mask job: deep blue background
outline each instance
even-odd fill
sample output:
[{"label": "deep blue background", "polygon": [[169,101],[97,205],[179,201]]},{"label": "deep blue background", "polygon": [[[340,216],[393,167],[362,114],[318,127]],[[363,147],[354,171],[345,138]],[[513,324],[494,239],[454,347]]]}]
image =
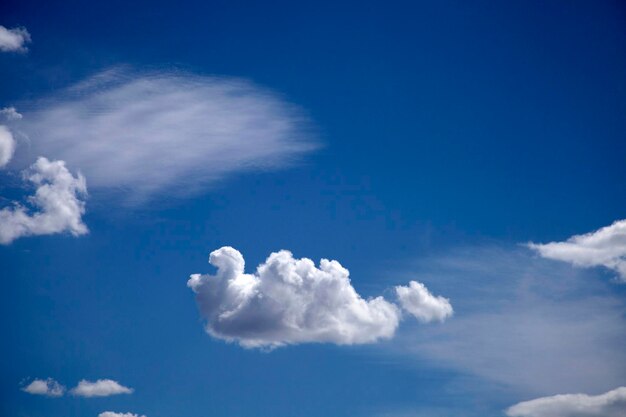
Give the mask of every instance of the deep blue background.
[{"label": "deep blue background", "polygon": [[[354,285],[364,296],[382,293],[391,278],[382,275],[388,263],[406,263],[422,255],[456,245],[492,240],[508,243],[553,240],[596,229],[624,216],[626,198],[626,8],[622,2],[437,1],[415,2],[156,2],[40,2],[5,0],[0,7],[1,25],[27,27],[33,39],[28,55],[0,54],[0,106],[18,105],[73,83],[111,65],[128,64],[138,68],[180,68],[199,73],[244,77],[274,90],[308,111],[325,147],[296,169],[233,177],[199,198],[128,211],[95,192],[89,201],[86,221],[92,233],[77,239],[60,236],[23,239],[0,249],[0,312],[4,342],[0,343],[0,414],[9,416],[95,416],[106,409],[137,412],[151,417],[252,416],[369,416],[391,409],[449,406],[486,416],[512,403],[510,398],[489,399],[489,403],[445,388],[450,372],[383,360],[369,353],[371,347],[298,346],[263,354],[214,341],[204,334],[186,278],[191,273],[208,271],[207,252],[228,243],[242,251],[251,269],[275,249],[291,249],[297,257],[336,259],[351,270]],[[112,378],[137,389],[134,395],[101,399],[37,398],[18,391],[22,378],[49,376],[71,386],[81,379]],[[434,292],[446,290],[429,281]]]}]

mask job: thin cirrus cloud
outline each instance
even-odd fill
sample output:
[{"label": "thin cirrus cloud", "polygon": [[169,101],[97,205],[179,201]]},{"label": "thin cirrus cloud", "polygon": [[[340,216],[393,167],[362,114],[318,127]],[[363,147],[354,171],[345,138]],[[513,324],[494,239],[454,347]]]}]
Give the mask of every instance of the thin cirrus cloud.
[{"label": "thin cirrus cloud", "polygon": [[575,394],[564,394],[539,398],[519,403],[511,407],[506,410],[506,415],[510,417],[626,417],[626,387],[620,387],[599,395]]},{"label": "thin cirrus cloud", "polygon": [[99,414],[98,417],[145,417],[147,416],[128,412],[124,413],[106,411]]},{"label": "thin cirrus cloud", "polygon": [[31,139],[33,152],[64,161],[84,173],[91,187],[123,192],[128,203],[139,204],[166,190],[170,196],[196,193],[233,174],[254,170],[273,170],[291,165],[319,146],[312,132],[312,125],[301,109],[274,93],[245,80],[219,76],[200,76],[182,72],[166,71],[140,74],[124,68],[115,68],[100,73],[48,98],[33,104],[18,126]]},{"label": "thin cirrus cloud", "polygon": [[81,198],[87,194],[85,178],[80,174],[73,176],[62,161],[51,161],[41,156],[25,173],[25,177],[37,188],[34,195],[28,198],[28,204],[35,209],[33,213],[26,207],[20,204],[16,204],[12,207],[6,207],[0,210],[0,244],[8,244],[21,237],[39,235],[44,235],[68,232],[75,236],[86,234],[88,230],[82,219],[85,209],[85,203]]},{"label": "thin cirrus cloud", "polygon": [[36,379],[32,381],[27,385],[22,388],[24,392],[35,395],[41,395],[51,397],[60,397],[64,395],[66,388],[58,382],[51,378],[46,379]]},{"label": "thin cirrus cloud", "polygon": [[31,37],[28,31],[24,28],[15,28],[9,29],[1,25],[0,26],[0,51],[5,52],[26,52],[28,47],[24,46],[31,41]]},{"label": "thin cirrus cloud", "polygon": [[[305,343],[331,343],[343,345],[372,343],[393,337],[402,317],[400,308],[382,297],[363,299],[350,284],[349,271],[336,261],[322,259],[318,268],[309,258],[295,259],[289,251],[284,250],[271,254],[263,264],[259,265],[255,274],[244,273],[245,262],[240,252],[230,247],[223,247],[210,253],[209,262],[218,269],[215,275],[192,274],[187,284],[196,294],[196,298],[201,314],[206,321],[206,331],[214,337],[239,344],[248,348],[261,347],[266,348]],[[416,312],[420,307],[417,298],[412,308]]]},{"label": "thin cirrus cloud", "polygon": [[531,243],[527,245],[545,258],[567,262],[578,267],[592,267],[601,266],[617,272],[619,282],[626,283],[626,220],[619,220],[610,225],[586,234],[572,236],[565,241],[542,244]]},{"label": "thin cirrus cloud", "polygon": [[550,395],[556,392],[603,392],[623,384],[626,373],[626,334],[625,301],[615,294],[609,283],[591,279],[594,270],[572,270],[567,265],[532,256],[518,247],[493,246],[457,249],[439,257],[425,258],[409,267],[411,272],[427,277],[437,277],[438,287],[454,300],[456,318],[442,326],[405,326],[388,348],[403,358],[412,357],[462,374],[461,383],[471,380],[468,387],[472,392],[483,389],[492,396],[495,386],[514,394],[534,397]]},{"label": "thin cirrus cloud", "polygon": [[109,379],[100,379],[96,381],[81,380],[76,387],[73,388],[70,392],[73,396],[88,397],[103,397],[121,394],[130,394],[135,391],[131,388],[125,387],[116,381]]}]

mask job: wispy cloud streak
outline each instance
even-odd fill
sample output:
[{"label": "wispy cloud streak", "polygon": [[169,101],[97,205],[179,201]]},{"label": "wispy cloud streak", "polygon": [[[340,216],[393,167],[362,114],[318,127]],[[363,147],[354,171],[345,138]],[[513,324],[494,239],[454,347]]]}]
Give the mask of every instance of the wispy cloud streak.
[{"label": "wispy cloud streak", "polygon": [[279,96],[248,81],[225,77],[199,76],[181,72],[138,73],[125,69],[116,68],[96,75],[33,105],[34,109],[26,113],[19,126],[32,140],[32,150],[38,154],[60,159],[84,173],[92,187],[125,192],[126,200],[132,203],[144,202],[162,191],[169,196],[182,196],[200,191],[231,175],[252,170],[273,170],[291,165],[319,146],[312,133],[311,122],[298,107],[289,103]]}]

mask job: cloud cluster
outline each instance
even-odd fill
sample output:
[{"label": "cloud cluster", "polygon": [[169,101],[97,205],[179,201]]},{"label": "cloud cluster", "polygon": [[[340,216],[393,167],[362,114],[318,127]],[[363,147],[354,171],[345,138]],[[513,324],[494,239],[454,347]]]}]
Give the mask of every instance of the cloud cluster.
[{"label": "cloud cluster", "polygon": [[62,160],[84,173],[92,187],[102,187],[110,190],[123,191],[129,204],[143,202],[158,192],[167,190],[168,196],[197,192],[230,175],[251,170],[267,170],[288,166],[318,146],[313,139],[309,121],[300,109],[273,93],[244,80],[225,77],[201,76],[177,72],[164,72],[141,74],[118,68],[100,73],[48,99],[35,104],[18,126],[32,139],[32,149],[36,154]]},{"label": "cloud cluster", "polygon": [[145,416],[132,413],[122,413],[107,411],[106,411],[99,414],[98,417],[147,417]]},{"label": "cloud cluster", "polygon": [[[196,299],[203,317],[206,321],[206,332],[217,338],[236,342],[245,347],[272,347],[310,342],[331,343],[342,345],[371,343],[393,337],[401,317],[400,309],[393,303],[387,301],[382,297],[363,299],[351,285],[348,271],[337,261],[322,259],[318,268],[309,258],[295,259],[291,253],[285,250],[273,253],[257,269],[256,274],[245,274],[244,269],[244,259],[240,252],[230,247],[223,247],[210,253],[209,262],[218,269],[215,275],[192,274],[187,284],[196,294]],[[416,304],[413,310],[418,311],[424,307]]]},{"label": "cloud cluster", "polygon": [[85,178],[79,173],[75,178],[68,170],[63,161],[51,161],[41,156],[31,167],[26,178],[37,187],[35,194],[28,198],[28,203],[37,210],[31,214],[27,208],[19,204],[11,208],[4,208],[0,210],[0,244],[7,244],[18,238],[25,236],[53,234],[67,231],[75,236],[84,234],[89,231],[81,219],[85,211],[85,204],[81,197],[85,196],[87,192]]},{"label": "cloud cluster", "polygon": [[619,220],[610,225],[593,232],[573,236],[562,242],[553,242],[545,244],[530,243],[528,246],[539,253],[542,257],[567,262],[579,267],[586,267],[603,266],[617,272],[620,281],[626,282],[626,220]]},{"label": "cloud cluster", "polygon": [[0,51],[5,52],[24,52],[28,50],[25,45],[31,41],[30,33],[24,28],[18,28],[8,29],[0,24]]},{"label": "cloud cluster", "polygon": [[77,386],[70,391],[72,395],[84,397],[102,397],[121,394],[131,394],[134,390],[131,388],[126,387],[111,379],[100,379],[94,382],[83,380],[80,381]]},{"label": "cloud cluster", "polygon": [[544,397],[519,403],[506,410],[507,416],[512,417],[626,417],[626,387],[621,387],[600,395],[574,394],[557,395],[548,397]]},{"label": "cloud cluster", "polygon": [[395,290],[400,304],[403,309],[407,311],[420,321],[425,323],[435,321],[442,322],[453,315],[453,309],[448,299],[440,296],[433,296],[425,286],[424,284],[415,281],[411,281],[408,286],[396,286]]},{"label": "cloud cluster", "polygon": [[[121,394],[130,394],[135,391],[131,388],[125,387],[116,381],[109,379],[99,379],[94,382],[82,380],[76,386],[69,391],[73,396],[87,397],[103,397]],[[64,395],[67,388],[52,378],[45,379],[47,380],[36,379],[26,386],[22,388],[22,391],[36,395],[43,395],[51,397],[59,397]]]},{"label": "cloud cluster", "polygon": [[26,386],[22,388],[22,391],[35,395],[42,395],[50,397],[59,397],[64,395],[66,388],[52,378],[49,378],[45,380],[40,379],[36,379]]}]

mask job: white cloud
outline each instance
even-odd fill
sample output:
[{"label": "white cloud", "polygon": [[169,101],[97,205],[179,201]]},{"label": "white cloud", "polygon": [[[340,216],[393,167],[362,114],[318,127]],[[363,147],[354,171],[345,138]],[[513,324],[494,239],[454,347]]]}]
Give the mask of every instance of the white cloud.
[{"label": "white cloud", "polygon": [[67,231],[76,236],[87,233],[88,229],[82,221],[82,216],[85,212],[84,203],[79,197],[87,193],[85,178],[79,174],[75,177],[68,170],[63,161],[51,161],[40,156],[27,173],[27,179],[37,187],[35,194],[28,198],[28,203],[38,210],[31,214],[24,206],[17,204],[13,207],[0,209],[0,244],[7,244],[20,237],[35,235],[43,235],[59,233]]},{"label": "white cloud", "polygon": [[59,397],[63,395],[65,391],[65,387],[53,379],[49,378],[45,380],[40,379],[36,379],[26,386],[22,388],[22,391],[35,395],[42,395],[52,397]]},{"label": "white cloud", "polygon": [[9,163],[12,158],[15,151],[16,143],[10,130],[4,125],[0,125],[0,168],[4,167]]},{"label": "white cloud", "polygon": [[542,257],[567,262],[579,267],[586,267],[603,266],[617,272],[621,281],[626,282],[626,219],[615,222],[611,225],[586,234],[573,236],[563,242],[553,242],[545,244],[529,243],[529,247],[537,251]]},{"label": "white cloud", "polygon": [[0,24],[0,51],[7,52],[23,52],[27,51],[25,44],[30,42],[31,38],[29,32],[24,28],[18,28],[8,29]]},{"label": "white cloud", "polygon": [[519,403],[509,408],[505,413],[510,417],[626,417],[626,387],[621,387],[600,395],[572,394],[558,395],[540,398]]},{"label": "white cloud", "polygon": [[423,284],[415,281],[411,281],[408,286],[396,286],[395,290],[402,307],[420,321],[425,323],[427,322],[438,321],[442,322],[453,314],[453,309],[448,299],[440,296],[434,297]]},{"label": "white cloud", "polygon": [[457,250],[441,257],[425,258],[407,269],[424,277],[436,277],[438,287],[454,301],[455,319],[442,326],[405,326],[388,347],[405,359],[412,353],[415,363],[427,363],[455,371],[460,375],[458,381],[473,392],[484,389],[491,395],[498,389],[510,394],[539,397],[557,392],[602,392],[623,384],[626,374],[626,315],[626,300],[616,295],[614,287],[606,282],[591,279],[592,270],[572,270],[566,265],[531,256],[525,249],[489,247]]},{"label": "white cloud", "polygon": [[20,124],[20,128],[32,139],[32,150],[38,154],[65,161],[85,174],[91,187],[126,192],[125,197],[130,204],[144,202],[158,192],[167,190],[169,196],[198,192],[228,176],[245,171],[275,169],[291,165],[303,155],[319,147],[313,139],[310,123],[300,109],[273,93],[245,80],[212,76],[198,76],[180,72],[166,72],[139,74],[124,69],[113,69],[96,75],[49,99],[40,101]]},{"label": "white cloud", "polygon": [[111,379],[100,379],[94,382],[85,380],[81,380],[76,387],[71,390],[71,393],[76,396],[89,397],[101,397],[122,394],[131,394],[134,390],[131,388],[126,387]]},{"label": "white cloud", "polygon": [[147,417],[145,416],[141,416],[137,414],[131,413],[122,413],[107,411],[106,411],[99,414],[98,417]]},{"label": "white cloud", "polygon": [[197,294],[196,298],[202,315],[206,321],[206,330],[212,336],[229,341],[236,341],[244,347],[273,347],[310,342],[325,342],[343,345],[370,343],[393,337],[401,316],[398,307],[380,297],[365,300],[352,287],[349,277],[349,272],[336,261],[322,259],[318,269],[310,259],[294,259],[291,253],[285,250],[273,253],[257,269],[255,274],[244,274],[244,259],[240,252],[230,247],[224,247],[210,253],[209,262],[218,269],[215,275],[193,274],[187,284]]},{"label": "white cloud", "polygon": [[18,112],[17,111],[15,107],[6,107],[1,109],[0,110],[0,115],[2,115],[5,119],[9,121],[22,119],[22,114]]}]

